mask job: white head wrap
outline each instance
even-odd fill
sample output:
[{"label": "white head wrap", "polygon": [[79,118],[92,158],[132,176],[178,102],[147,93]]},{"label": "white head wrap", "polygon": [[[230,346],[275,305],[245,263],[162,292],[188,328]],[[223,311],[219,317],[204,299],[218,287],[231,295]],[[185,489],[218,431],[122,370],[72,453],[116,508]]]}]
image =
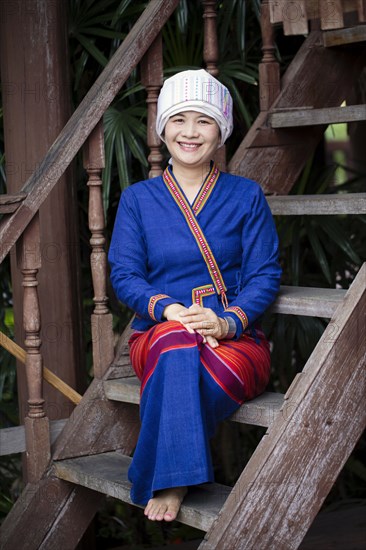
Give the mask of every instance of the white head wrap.
[{"label": "white head wrap", "polygon": [[221,132],[221,146],[231,134],[233,128],[232,107],[232,99],[229,90],[215,78],[203,69],[200,70],[189,70],[178,73],[165,81],[160,93],[158,100],[157,110],[156,129],[158,135],[164,141],[163,134],[166,123],[171,116],[184,111],[194,111],[202,113],[214,119],[217,123]]}]

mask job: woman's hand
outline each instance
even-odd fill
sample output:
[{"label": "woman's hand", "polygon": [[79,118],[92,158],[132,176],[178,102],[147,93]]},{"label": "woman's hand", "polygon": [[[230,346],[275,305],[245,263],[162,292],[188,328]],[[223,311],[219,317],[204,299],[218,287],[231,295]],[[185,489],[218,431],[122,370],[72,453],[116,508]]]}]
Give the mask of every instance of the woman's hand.
[{"label": "woman's hand", "polygon": [[182,319],[181,315],[184,311],[188,311],[188,308],[187,308],[181,304],[177,303],[174,303],[169,305],[164,309],[163,313],[163,317],[169,321],[177,321],[181,323],[190,333],[194,333],[195,331],[191,328],[187,326],[186,325]]},{"label": "woman's hand", "polygon": [[[189,308],[177,303],[171,304],[164,309],[163,317],[170,321],[179,321],[190,333],[199,332],[203,338],[204,343],[208,343],[213,348],[219,347],[218,339],[215,335],[210,333],[209,326],[213,325],[218,322],[223,324],[224,328],[219,334],[223,334],[220,338],[224,338],[228,331],[227,323],[222,319],[221,319],[210,309],[201,307],[197,305],[193,305]],[[199,321],[197,315],[202,314],[206,320],[207,315],[201,312],[210,312],[211,321],[206,321],[208,323],[206,329],[202,329],[202,325],[205,321],[203,320]],[[200,324],[200,328],[195,329],[191,321]],[[198,307],[200,311],[196,311]]]},{"label": "woman's hand", "polygon": [[225,338],[228,333],[229,328],[226,320],[219,317],[216,314],[212,309],[203,307],[196,304],[194,304],[188,308],[184,308],[178,313],[178,317],[185,326],[199,333],[207,339],[208,343],[214,343],[212,339],[219,340]]}]

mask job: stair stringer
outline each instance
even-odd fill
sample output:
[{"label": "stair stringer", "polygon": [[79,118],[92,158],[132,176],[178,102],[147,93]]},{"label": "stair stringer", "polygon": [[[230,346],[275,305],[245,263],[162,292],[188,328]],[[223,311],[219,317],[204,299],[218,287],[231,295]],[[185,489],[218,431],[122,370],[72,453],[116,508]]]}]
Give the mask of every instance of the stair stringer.
[{"label": "stair stringer", "polygon": [[229,172],[249,178],[259,182],[266,193],[287,194],[295,183],[308,159],[323,135],[326,126],[317,126],[276,130],[269,127],[268,116],[276,109],[308,107],[316,108],[329,107],[338,107],[349,95],[357,78],[366,64],[366,44],[339,49],[328,49],[323,46],[322,32],[314,30],[304,42],[282,79],[280,93],[268,112],[261,112],[229,163]]},{"label": "stair stringer", "polygon": [[[103,496],[93,491],[58,479],[52,473],[52,463],[41,480],[36,484],[28,484],[3,522],[1,532],[1,550],[13,550],[18,547],[23,550],[75,548],[96,512]],[[103,380],[94,379],[79,404],[74,410],[52,449],[52,460],[76,457],[118,450],[127,455],[131,455],[137,441],[140,425],[138,408],[131,404],[110,402],[105,396],[103,388]],[[111,368],[103,378],[108,379]]]},{"label": "stair stringer", "polygon": [[366,385],[365,369],[366,363],[365,319],[366,303],[366,264],[364,264],[309,359],[302,373],[296,377],[285,396],[284,406],[255,451],[228,498],[218,517],[199,548],[203,550],[213,549],[228,550],[234,548],[242,550],[282,548],[280,550],[296,550],[300,544],[366,425],[366,410],[364,404]]},{"label": "stair stringer", "polygon": [[1,550],[55,550],[76,548],[83,535],[93,518],[104,496],[92,490],[66,482],[46,474],[37,484],[28,484],[7,516],[1,527],[0,544]]}]

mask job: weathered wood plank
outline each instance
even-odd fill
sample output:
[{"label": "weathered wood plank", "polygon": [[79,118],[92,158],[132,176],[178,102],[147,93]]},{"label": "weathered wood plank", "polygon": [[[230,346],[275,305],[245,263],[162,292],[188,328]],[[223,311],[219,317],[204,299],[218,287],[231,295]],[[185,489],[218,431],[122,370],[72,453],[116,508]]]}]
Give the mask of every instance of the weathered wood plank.
[{"label": "weathered wood plank", "polygon": [[113,401],[117,401],[129,403],[139,405],[140,401],[140,380],[136,377],[129,377],[127,378],[121,378],[113,380],[108,380],[104,382],[104,388],[105,394],[107,398]]},{"label": "weathered wood plank", "polygon": [[121,449],[128,455],[135,446],[140,425],[138,409],[131,404],[112,402],[106,398],[103,388],[103,381],[95,379],[72,414],[55,444],[53,454],[53,459],[61,459],[90,454],[94,454]]},{"label": "weathered wood plank", "polygon": [[327,318],[331,318],[344,299],[347,291],[342,289],[333,289],[306,287],[295,287],[282,285],[280,291],[275,303],[271,306],[270,311],[274,313],[322,317]]},{"label": "weathered wood plank", "polygon": [[230,418],[231,421],[265,427],[270,426],[276,416],[281,413],[281,409],[283,405],[283,395],[279,393],[270,392],[266,392],[254,399],[243,404]]},{"label": "weathered wood plank", "polygon": [[22,201],[26,198],[26,194],[9,195],[7,194],[5,195],[0,195],[0,214],[10,214],[16,211],[20,205]]},{"label": "weathered wood plank", "polygon": [[46,198],[102,116],[134,68],[140,60],[178,4],[178,0],[151,0],[141,16],[90,90],[73,114],[36,170],[23,187],[22,192],[27,193],[27,197],[14,214],[10,220],[6,220],[1,226],[0,239],[0,262],[2,261]]},{"label": "weathered wood plank", "polygon": [[[116,452],[95,456],[84,457],[68,460],[55,462],[53,468],[54,474],[67,481],[81,485],[131,504],[130,493],[131,485],[127,478],[127,471],[131,462],[130,458]],[[217,484],[207,484],[192,488],[184,500],[178,517],[179,521],[205,531],[210,527],[217,516],[230,491],[230,487]]]},{"label": "weathered wood plank", "polygon": [[362,42],[366,41],[366,25],[359,25],[353,27],[342,29],[324,32],[323,39],[324,47],[331,47],[349,44],[355,43]]},{"label": "weathered wood plank", "polygon": [[[261,426],[269,426],[275,416],[279,411],[283,403],[283,395],[266,391],[265,393],[254,399],[243,404],[239,410],[231,417],[231,420],[242,423]],[[134,404],[137,405],[140,403],[140,381],[135,377],[130,377],[104,381],[104,390],[106,395],[110,400]]]},{"label": "weathered wood plank", "polygon": [[283,24],[284,34],[287,35],[308,34],[309,29],[308,26],[308,18],[307,13],[306,4],[305,0],[298,0],[295,2],[287,3],[286,7],[284,7],[283,16]]},{"label": "weathered wood plank", "polygon": [[[272,109],[284,109],[312,105],[315,109],[339,106],[348,92],[349,84],[357,77],[364,66],[366,47],[361,44],[356,51],[345,48],[340,51],[323,47],[321,31],[313,31],[305,41],[282,79],[281,85],[282,89],[278,99],[272,104]],[[266,193],[287,194],[297,179],[305,163],[323,134],[324,127],[320,126],[304,127],[300,129],[278,130],[269,128],[266,114],[261,112],[229,163],[229,172],[258,181]],[[327,67],[327,78],[324,80],[324,67]],[[278,134],[283,134],[280,145]],[[294,132],[301,132],[300,139]]]},{"label": "weathered wood plank", "polygon": [[[25,434],[24,425],[15,427],[0,429],[0,456],[18,453],[25,452],[26,448],[25,441]],[[50,421],[50,441],[52,445],[54,443],[64,427],[67,421],[67,419]]]},{"label": "weathered wood plank", "polygon": [[281,112],[272,112],[269,116],[269,123],[272,128],[288,128],[300,126],[325,125],[351,122],[366,121],[366,105],[355,105],[351,106],[319,109],[308,109],[310,108],[301,109],[281,110]]},{"label": "weathered wood plank", "polygon": [[22,202],[26,197],[26,194],[22,193],[21,194],[17,194],[13,195],[5,194],[0,195],[0,206],[13,204]]},{"label": "weathered wood plank", "polygon": [[48,550],[73,549],[78,548],[78,544],[81,540],[86,530],[92,521],[102,502],[104,495],[81,486],[76,486],[73,490],[66,504],[57,516],[50,529],[46,532],[45,537],[37,550]]},{"label": "weathered wood plank", "polygon": [[344,26],[343,15],[343,11],[342,0],[332,0],[334,1],[319,2],[320,17],[321,23],[321,27],[323,30],[340,28]]},{"label": "weathered wood plank", "polygon": [[[269,0],[270,4],[271,23],[282,23],[286,18],[295,17],[297,0]],[[323,9],[323,16],[328,19],[333,17],[334,6],[339,0],[334,1],[314,0],[306,0],[306,10],[308,19],[318,19],[320,16],[320,9]],[[358,9],[358,0],[342,0],[342,9],[343,13],[355,11]],[[326,4],[326,9],[321,5]]]},{"label": "weathered wood plank", "polygon": [[298,196],[294,195],[274,196],[266,196],[273,215],[324,215],[347,214],[366,214],[366,193],[355,193],[353,194],[339,194],[317,195],[308,195]]},{"label": "weathered wood plank", "polygon": [[287,414],[278,415],[267,434],[261,441],[227,500],[217,520],[200,546],[200,550],[216,548],[227,550],[237,547],[245,550],[255,548],[285,548],[289,550],[297,549],[315,516],[366,425],[366,410],[364,404],[366,385],[365,369],[366,363],[366,342],[364,337],[366,328],[366,264],[364,264],[347,295],[344,304],[339,309],[312,354],[303,372],[294,381],[285,397],[284,409],[287,408]]},{"label": "weathered wood plank", "polygon": [[71,484],[53,477],[46,477],[37,484],[28,484],[2,524],[1,533],[1,550],[8,550],[20,549],[25,550],[47,550],[63,548],[68,549],[75,548],[96,512],[100,504],[101,495],[83,487],[76,487]]}]

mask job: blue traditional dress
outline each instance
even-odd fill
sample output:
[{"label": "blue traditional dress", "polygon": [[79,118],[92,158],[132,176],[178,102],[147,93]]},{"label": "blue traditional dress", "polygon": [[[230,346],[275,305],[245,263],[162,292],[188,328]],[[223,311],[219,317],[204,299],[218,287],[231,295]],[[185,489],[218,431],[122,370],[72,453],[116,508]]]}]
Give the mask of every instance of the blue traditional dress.
[{"label": "blue traditional dress", "polygon": [[[213,164],[193,203],[189,203],[169,166],[161,176],[132,185],[122,193],[116,218],[109,255],[112,283],[118,298],[137,313],[132,325],[135,330],[130,341],[131,362],[141,382],[141,430],[129,473],[132,484],[131,497],[135,503],[144,505],[157,490],[172,487],[195,485],[213,480],[209,442],[219,421],[230,415],[245,401],[263,392],[268,381],[270,367],[269,346],[258,325],[258,320],[278,293],[281,270],[278,261],[278,239],[270,210],[259,184],[247,179],[222,172]],[[218,348],[211,348],[198,333],[190,334],[180,323],[163,320],[163,309],[174,302],[189,307],[194,302],[212,309],[220,317],[230,317],[235,321],[236,331],[233,339],[220,340]]]}]

